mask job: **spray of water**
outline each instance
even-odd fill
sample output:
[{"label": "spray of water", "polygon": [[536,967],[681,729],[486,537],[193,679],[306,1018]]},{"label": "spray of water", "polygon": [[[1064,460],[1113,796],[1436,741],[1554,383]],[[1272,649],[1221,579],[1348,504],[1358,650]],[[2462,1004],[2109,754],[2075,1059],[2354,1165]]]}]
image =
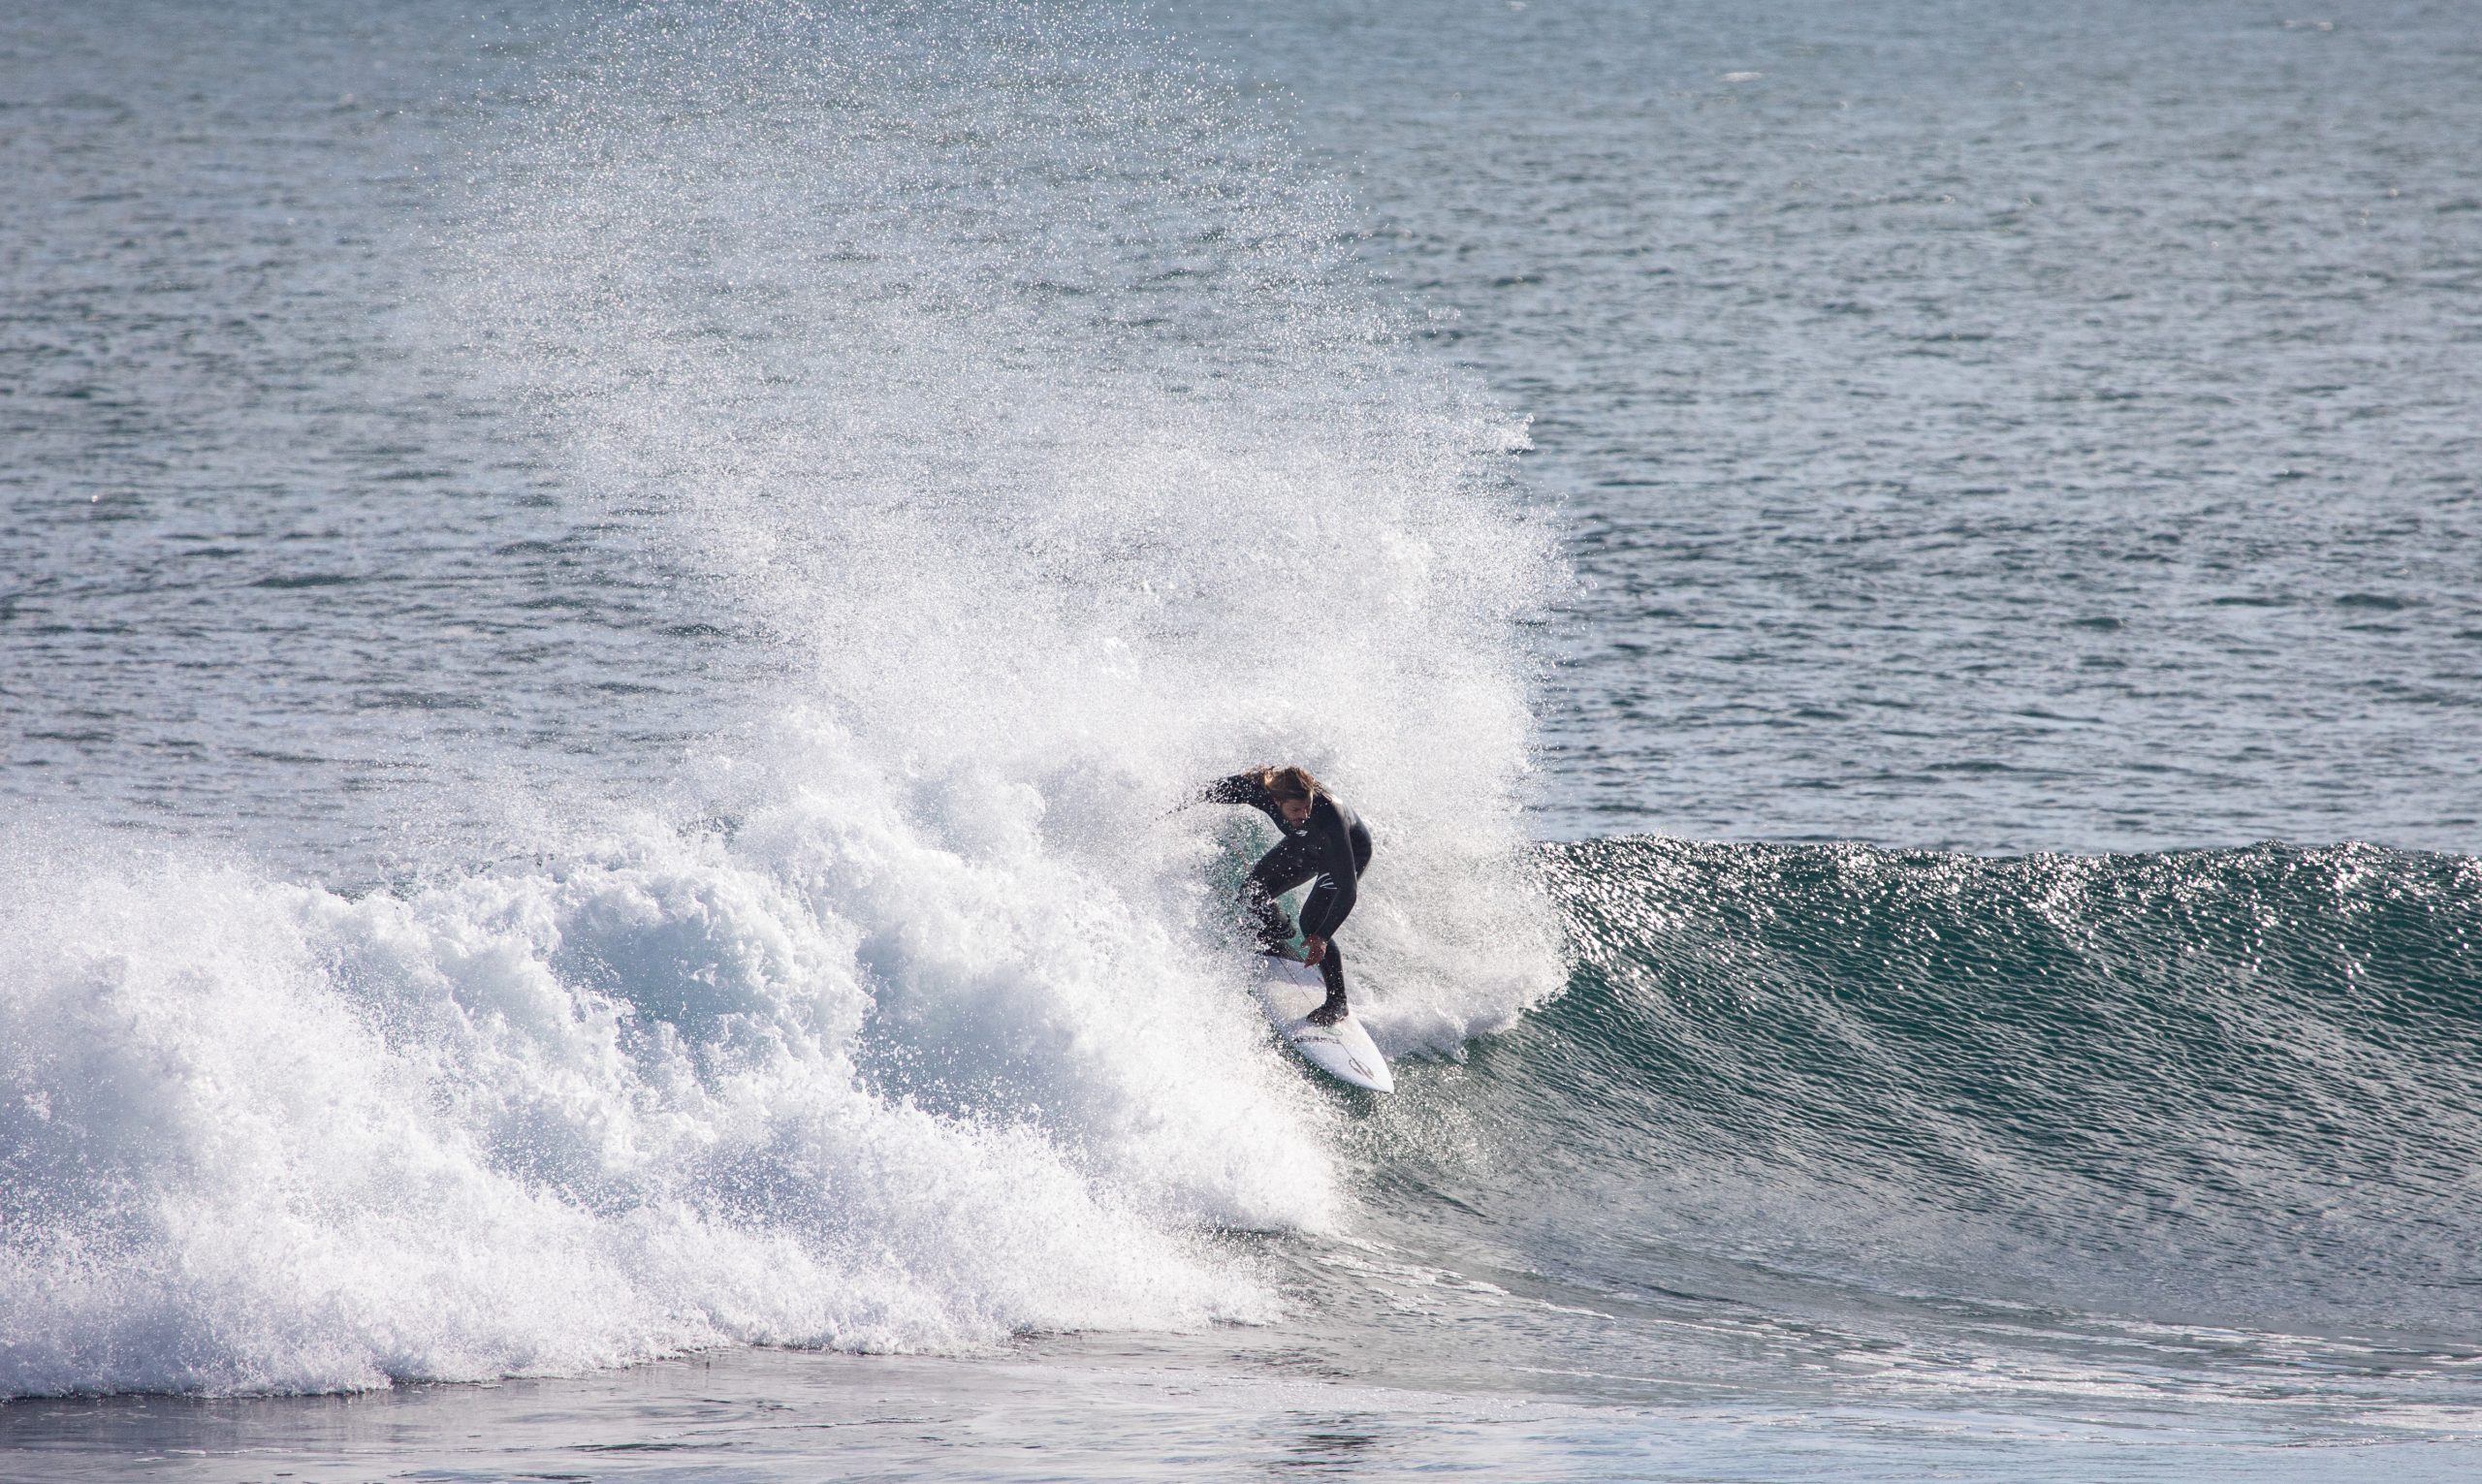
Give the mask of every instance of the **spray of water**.
[{"label": "spray of water", "polygon": [[903,6],[861,16],[778,4],[631,12],[546,65],[540,91],[486,131],[448,204],[432,324],[668,569],[747,616],[772,679],[723,714],[670,794],[564,823],[526,868],[433,871],[430,886],[353,900],[190,850],[141,860],[89,839],[12,842],[75,868],[7,880],[0,951],[18,969],[0,997],[0,1389],[315,1389],[586,1367],[715,1342],[960,1349],[1029,1328],[1176,1326],[1267,1315],[1272,1299],[1216,1230],[1349,1224],[1329,1102],[1271,1052],[1216,931],[1214,811],[1176,809],[1201,779],[1257,760],[1303,761],[1367,813],[1381,844],[1352,932],[1360,1005],[1392,1052],[1452,1054],[1557,985],[1549,913],[1518,863],[1528,667],[1515,634],[1553,571],[1543,533],[1514,509],[1504,461],[1522,430],[1423,357],[1353,266],[1337,209],[1256,111],[1135,24],[1059,8]]}]

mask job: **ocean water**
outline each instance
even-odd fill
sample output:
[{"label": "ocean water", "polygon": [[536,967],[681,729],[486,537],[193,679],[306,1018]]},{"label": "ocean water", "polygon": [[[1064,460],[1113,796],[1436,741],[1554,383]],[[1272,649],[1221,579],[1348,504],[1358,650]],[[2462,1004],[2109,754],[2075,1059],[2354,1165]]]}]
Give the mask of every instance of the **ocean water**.
[{"label": "ocean water", "polygon": [[[2445,4],[2295,17],[2240,7],[1416,5],[320,6],[248,1],[0,12],[0,1478],[1489,1478],[2455,1479],[2482,1469],[2482,859],[2476,859],[2482,206],[2464,158],[2482,122],[2482,27]],[[1277,1056],[1220,928],[1218,811],[1180,806],[1197,780],[1270,757],[1308,763],[1372,820],[1381,847],[1350,930],[1359,1008],[1400,1073],[1392,1099],[1352,1096]]]}]

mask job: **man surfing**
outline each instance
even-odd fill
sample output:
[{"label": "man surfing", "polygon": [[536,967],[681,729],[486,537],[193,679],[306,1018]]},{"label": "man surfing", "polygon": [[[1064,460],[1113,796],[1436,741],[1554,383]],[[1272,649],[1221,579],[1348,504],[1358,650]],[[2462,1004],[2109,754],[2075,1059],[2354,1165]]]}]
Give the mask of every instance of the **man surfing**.
[{"label": "man surfing", "polygon": [[1283,838],[1254,865],[1240,891],[1240,917],[1255,930],[1263,952],[1284,956],[1289,932],[1277,899],[1306,881],[1316,881],[1299,912],[1304,963],[1320,967],[1327,998],[1306,1018],[1315,1025],[1331,1026],[1349,1010],[1340,952],[1331,939],[1357,901],[1357,876],[1367,868],[1373,847],[1369,832],[1352,810],[1335,799],[1305,769],[1268,767],[1243,772],[1210,785],[1198,796],[1198,802],[1244,805],[1258,809],[1276,823]]}]

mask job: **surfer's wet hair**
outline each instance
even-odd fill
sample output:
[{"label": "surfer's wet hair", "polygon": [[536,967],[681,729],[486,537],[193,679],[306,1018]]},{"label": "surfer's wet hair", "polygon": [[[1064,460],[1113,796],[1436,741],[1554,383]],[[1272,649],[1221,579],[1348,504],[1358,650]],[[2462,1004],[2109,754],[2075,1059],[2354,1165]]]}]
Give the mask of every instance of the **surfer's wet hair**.
[{"label": "surfer's wet hair", "polygon": [[1296,766],[1265,767],[1256,770],[1256,779],[1279,801],[1307,800],[1325,792],[1321,784],[1306,770]]}]

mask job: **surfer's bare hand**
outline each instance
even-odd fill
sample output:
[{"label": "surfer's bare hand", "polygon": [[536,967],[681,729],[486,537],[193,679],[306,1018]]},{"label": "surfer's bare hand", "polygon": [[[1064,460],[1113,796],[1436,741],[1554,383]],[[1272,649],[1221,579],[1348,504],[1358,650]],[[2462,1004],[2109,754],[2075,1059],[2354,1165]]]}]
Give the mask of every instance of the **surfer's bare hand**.
[{"label": "surfer's bare hand", "polygon": [[1308,964],[1315,965],[1321,963],[1324,956],[1328,945],[1325,937],[1314,934],[1305,934],[1303,940],[1303,962]]}]

